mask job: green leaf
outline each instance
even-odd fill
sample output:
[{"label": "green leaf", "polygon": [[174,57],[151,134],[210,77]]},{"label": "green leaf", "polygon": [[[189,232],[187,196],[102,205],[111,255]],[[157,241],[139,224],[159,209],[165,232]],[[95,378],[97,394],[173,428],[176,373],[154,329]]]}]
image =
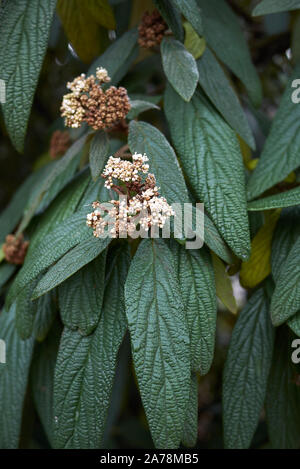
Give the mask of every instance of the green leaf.
[{"label": "green leaf", "polygon": [[75,169],[73,166],[74,158],[77,162],[78,154],[82,149],[86,139],[86,135],[84,135],[70,147],[62,159],[58,160],[51,168],[39,185],[30,200],[23,217],[22,221],[18,230],[19,233],[25,230],[47,193],[49,190],[53,199],[53,194],[51,190],[51,187],[60,176],[64,175],[63,179],[56,189],[56,196],[57,190],[61,190],[64,185],[69,181],[68,170],[70,170],[72,175],[71,167],[73,170],[73,174]]},{"label": "green leaf", "polygon": [[197,4],[196,0],[171,0],[174,5],[180,10],[182,14],[191,24],[195,30],[199,35],[202,35],[203,31],[202,22],[202,13],[200,9]]},{"label": "green leaf", "polygon": [[178,448],[182,436],[183,428],[190,391],[190,351],[187,322],[184,313],[183,306],[172,253],[163,240],[153,240],[145,239],[141,243],[131,263],[125,287],[125,298],[127,317],[131,338],[134,364],[143,403],[154,443],[157,448]]},{"label": "green leaf", "polygon": [[184,45],[187,51],[191,53],[195,59],[199,59],[201,57],[205,50],[206,46],[206,42],[204,38],[199,36],[189,22],[185,22],[183,25],[185,30],[185,36]]},{"label": "green leaf", "polygon": [[263,0],[262,2],[257,5],[254,9],[252,13],[252,16],[257,16],[270,14],[290,10],[300,9],[300,0]]},{"label": "green leaf", "polygon": [[29,117],[33,99],[47,45],[52,19],[56,4],[56,0],[33,0],[29,2],[25,0],[16,0],[13,2],[9,1],[4,3],[1,15],[0,35],[1,39],[0,58],[0,75],[6,86],[6,103],[2,107],[6,127],[13,144],[19,152],[23,152],[24,141]]},{"label": "green leaf", "polygon": [[93,138],[91,143],[89,156],[90,166],[92,177],[94,181],[100,176],[107,161],[108,157],[109,146],[109,142],[106,132],[99,130]]},{"label": "green leaf", "polygon": [[182,444],[187,447],[194,447],[197,441],[198,427],[198,381],[196,373],[192,373],[191,379],[190,396],[186,414],[184,427],[183,430]]},{"label": "green leaf", "polygon": [[138,54],[138,47],[137,43],[138,35],[136,29],[132,29],[124,34],[109,46],[105,51],[92,65],[89,70],[88,74],[95,74],[97,67],[103,67],[107,70],[111,80],[110,85],[117,85],[118,83],[125,75]]},{"label": "green leaf", "polygon": [[300,236],[300,211],[299,207],[282,209],[282,211],[273,236],[272,243],[272,252],[271,256],[272,272],[275,282],[277,282],[282,268],[292,247]]},{"label": "green leaf", "polygon": [[280,271],[277,279],[276,280],[276,285],[271,304],[271,312],[273,324],[276,326],[280,325],[300,310],[300,265],[299,261],[300,255],[300,238],[299,236],[295,243],[290,250],[285,262]]},{"label": "green leaf", "polygon": [[280,208],[287,207],[300,204],[300,187],[296,187],[296,188],[289,190],[285,192],[276,194],[257,200],[253,201],[248,204],[248,210],[260,210],[260,211],[273,209],[276,208]]},{"label": "green leaf", "polygon": [[171,30],[174,34],[175,38],[183,42],[184,35],[181,18],[181,15],[177,8],[172,4],[172,0],[154,0],[155,5],[166,22]]},{"label": "green leaf", "polygon": [[295,69],[288,83],[279,108],[277,112],[258,163],[249,180],[247,190],[249,199],[255,198],[279,182],[285,179],[293,170],[299,166],[300,136],[300,106],[292,102],[292,91],[291,82],[300,76],[300,63]]},{"label": "green leaf", "polygon": [[223,69],[209,48],[206,48],[205,52],[197,62],[199,77],[199,82],[204,91],[209,98],[222,115],[227,122],[245,141],[253,150],[256,147],[254,138],[245,114],[236,93],[233,88]]},{"label": "green leaf", "polygon": [[148,101],[138,100],[130,100],[131,108],[129,112],[126,117],[130,120],[135,118],[140,114],[148,110],[154,109],[159,110],[159,106],[155,105],[155,104]]},{"label": "green leaf", "polygon": [[180,96],[186,101],[190,101],[190,100],[194,93],[196,88],[199,76],[196,62],[191,53],[186,50],[182,43],[172,38],[164,38],[161,44],[161,51],[163,68],[168,80]]},{"label": "green leaf", "polygon": [[126,330],[126,318],[124,310],[124,286],[129,260],[128,252],[121,248],[116,254],[115,262],[106,289],[100,322],[94,333],[88,336],[83,336],[78,332],[65,328],[61,342],[55,372],[54,401],[55,429],[55,447],[80,449],[89,448],[97,449],[101,446],[110,400],[114,377],[118,351]]},{"label": "green leaf", "polygon": [[299,449],[300,420],[300,390],[294,379],[297,371],[292,362],[291,357],[292,350],[291,345],[293,337],[287,328],[280,328],[277,333],[274,350],[274,355],[269,379],[266,403],[266,412],[269,435],[273,449]]},{"label": "green leaf", "polygon": [[249,447],[258,423],[264,402],[267,386],[267,382],[272,359],[274,332],[269,316],[269,306],[263,288],[255,292],[241,312],[234,328],[225,365],[223,381],[223,415],[225,448],[244,449]]},{"label": "green leaf", "polygon": [[35,406],[50,444],[53,448],[53,435],[54,417],[53,400],[54,374],[56,361],[61,333],[61,327],[59,323],[56,323],[51,330],[51,332],[45,340],[45,341],[37,345],[34,353],[31,371],[31,384]]},{"label": "green leaf", "polygon": [[91,333],[98,324],[101,312],[104,290],[105,272],[106,250],[94,260],[85,266],[75,274],[59,286],[59,302],[61,318],[65,326],[71,329],[78,329],[82,335],[87,335]]},{"label": "green leaf", "polygon": [[245,259],[250,255],[250,240],[245,191],[245,181],[243,163],[239,145],[235,134],[203,96],[198,91],[189,104],[185,102],[168,86],[165,96],[165,111],[170,127],[172,138],[181,160],[182,165],[197,197],[203,202],[206,209],[225,240],[238,257]]},{"label": "green leaf", "polygon": [[220,258],[214,254],[212,256],[214,272],[216,287],[216,292],[217,296],[227,309],[234,314],[237,314],[238,310],[236,300],[234,296],[232,284],[229,276],[227,272],[224,264]]},{"label": "green leaf", "polygon": [[78,55],[84,62],[88,63],[102,52],[107,42],[107,31],[103,28],[110,29],[115,29],[115,22],[112,10],[107,0],[90,0],[85,4],[80,0],[58,0],[57,9],[66,34],[70,42]]},{"label": "green leaf", "polygon": [[202,10],[204,36],[208,44],[214,51],[220,60],[224,62],[242,82],[245,86],[253,103],[257,106],[261,104],[262,94],[261,84],[257,73],[251,59],[248,47],[238,19],[229,6],[224,0],[197,0],[198,4]]},{"label": "green leaf", "polygon": [[216,318],[217,312],[216,293],[213,269],[209,252],[204,248],[197,250],[187,249],[174,241],[171,244],[171,249],[178,274],[178,278],[185,312],[189,329],[191,358],[191,366],[193,371],[198,371],[203,375],[207,373],[210,369],[214,354],[215,342]]},{"label": "green leaf", "polygon": [[45,236],[32,252],[27,254],[25,263],[19,272],[12,286],[9,291],[6,301],[6,305],[11,305],[14,300],[26,285],[37,277],[44,271],[57,261],[67,252],[85,240],[91,239],[91,231],[86,225],[86,213],[80,212],[71,216],[56,227]]},{"label": "green leaf", "polygon": [[230,250],[222,238],[213,222],[211,220],[205,213],[204,215],[204,240],[208,247],[227,263],[232,265],[233,261],[233,257]]},{"label": "green leaf", "polygon": [[189,201],[188,195],[183,175],[179,166],[175,153],[173,149],[163,134],[157,129],[148,123],[142,122],[130,121],[128,142],[131,152],[146,153],[149,159],[150,171],[154,173],[162,194],[167,200],[169,204],[176,203],[183,203]]},{"label": "green leaf", "polygon": [[107,247],[111,240],[109,237],[103,238],[96,238],[91,235],[91,239],[80,243],[64,255],[56,264],[52,266],[42,278],[34,290],[32,298],[34,299],[38,298],[59,285],[92,261]]},{"label": "green leaf", "polygon": [[50,292],[38,299],[36,309],[37,309],[37,313],[35,317],[33,328],[34,335],[36,339],[40,342],[44,341],[47,336],[50,329],[54,321],[57,314],[56,295],[52,292]]},{"label": "green leaf", "polygon": [[0,379],[1,383],[0,392],[0,406],[1,410],[0,417],[0,448],[5,449],[17,449],[18,447],[22,416],[23,404],[26,392],[29,368],[33,349],[34,340],[30,339],[23,341],[19,336],[15,327],[15,305],[7,312],[2,311],[0,314],[0,339],[5,341],[6,347],[6,363],[0,363]]},{"label": "green leaf", "polygon": [[31,300],[31,293],[37,283],[35,279],[34,281],[27,284],[20,294],[16,299],[16,320],[15,320],[17,332],[23,340],[31,337],[33,328],[34,320],[37,310],[37,304]]},{"label": "green leaf", "polygon": [[17,267],[17,266],[12,264],[6,263],[4,263],[0,265],[0,288],[2,288],[5,284],[8,281],[15,271]]}]

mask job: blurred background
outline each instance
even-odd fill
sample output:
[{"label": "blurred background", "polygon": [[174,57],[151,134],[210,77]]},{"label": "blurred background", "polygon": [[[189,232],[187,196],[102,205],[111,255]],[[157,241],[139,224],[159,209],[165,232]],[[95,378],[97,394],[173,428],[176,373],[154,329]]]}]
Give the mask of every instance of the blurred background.
[{"label": "blurred background", "polygon": [[[89,64],[82,62],[65,36],[59,17],[55,15],[49,43],[31,113],[24,154],[20,155],[14,149],[5,130],[0,112],[0,211],[6,206],[15,190],[28,175],[42,164],[50,160],[49,145],[52,134],[57,129],[63,129],[63,122],[59,113],[62,97],[66,92],[66,83],[81,73],[87,71]],[[247,38],[254,63],[262,81],[264,97],[262,107],[259,111],[252,108],[239,82],[231,77],[240,94],[257,142],[257,149],[253,157],[259,156],[269,124],[276,111],[293,63],[300,59],[300,12],[282,13],[256,18],[251,17],[251,12],[258,1],[244,0],[229,0],[228,2],[236,13]],[[136,385],[136,381],[131,364],[129,343],[126,339],[121,350],[116,380],[107,429],[106,448],[151,448],[152,444]],[[199,379],[199,403],[198,448],[222,448],[221,403],[221,378],[227,348],[236,316],[220,303],[215,358],[213,366],[209,374]],[[130,96],[146,93],[151,96],[162,96],[165,84],[159,55],[142,51],[131,70],[121,84],[127,88]],[[153,9],[152,1],[111,0],[117,23],[117,31],[99,32],[99,54],[117,36],[138,23],[144,11]],[[28,441],[28,428],[23,431],[22,445],[26,447],[48,448],[47,440],[37,416],[31,421],[34,437]],[[142,117],[160,128],[168,135],[168,129],[160,113],[156,111],[149,111]],[[240,285],[238,278],[234,275],[232,281],[234,294],[239,310],[245,301],[247,293]],[[253,441],[253,447],[264,447],[267,443],[266,429],[263,418]]]}]

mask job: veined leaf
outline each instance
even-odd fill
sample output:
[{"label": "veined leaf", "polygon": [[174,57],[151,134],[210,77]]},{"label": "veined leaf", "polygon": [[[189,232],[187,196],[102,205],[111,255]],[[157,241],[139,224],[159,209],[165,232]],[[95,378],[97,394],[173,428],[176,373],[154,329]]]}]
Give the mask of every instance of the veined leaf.
[{"label": "veined leaf", "polygon": [[281,271],[290,251],[290,250],[300,236],[300,211],[299,207],[282,209],[282,211],[273,236],[272,245],[272,253],[271,258],[272,274],[276,284]]},{"label": "veined leaf", "polygon": [[240,314],[233,331],[225,366],[223,381],[223,416],[225,448],[244,449],[249,447],[258,423],[261,411],[264,403],[272,357],[274,338],[274,331],[269,316],[269,304],[262,288],[254,293]]},{"label": "veined leaf", "polygon": [[196,0],[171,0],[172,2],[178,9],[183,15],[191,24],[195,30],[199,35],[202,35],[203,31],[202,22],[202,14],[201,10],[198,6]]},{"label": "veined leaf", "polygon": [[251,255],[249,260],[242,263],[240,274],[240,280],[242,285],[246,288],[253,288],[264,280],[271,272],[271,265],[270,261],[271,257],[271,247],[273,234],[280,215],[280,210],[276,210],[272,212],[268,212],[265,216],[265,223],[258,231],[251,243]]},{"label": "veined leaf", "polygon": [[131,263],[125,287],[125,298],[127,317],[131,338],[134,364],[140,391],[154,443],[157,448],[177,448],[181,440],[190,390],[190,347],[187,321],[184,314],[183,306],[172,253],[163,240],[151,240],[147,239],[142,241]]},{"label": "veined leaf", "polygon": [[71,329],[78,329],[82,335],[87,335],[91,333],[98,324],[101,312],[104,291],[105,271],[106,250],[94,260],[85,266],[71,277],[62,283],[59,287],[59,301],[61,317],[64,325]]},{"label": "veined leaf", "polygon": [[54,373],[60,338],[61,334],[61,327],[59,323],[56,323],[51,330],[51,332],[45,340],[45,341],[37,345],[33,358],[31,373],[31,381],[34,401],[40,419],[49,442],[53,446],[53,438],[54,418],[53,399],[54,377]]},{"label": "veined leaf", "polygon": [[224,264],[221,259],[213,253],[212,257],[216,287],[216,292],[217,296],[227,309],[234,314],[237,314],[238,309],[236,301],[233,292],[232,284]]},{"label": "veined leaf", "polygon": [[129,261],[128,251],[122,249],[116,254],[117,258],[107,285],[100,322],[94,333],[88,336],[83,336],[78,332],[65,328],[61,342],[55,372],[54,401],[55,429],[55,446],[59,448],[71,448],[78,449],[89,448],[98,449],[102,441],[114,377],[118,351],[126,330],[126,321],[123,292]]},{"label": "veined leaf", "polygon": [[262,93],[261,84],[255,68],[252,63],[248,47],[243,32],[240,27],[239,21],[227,2],[223,0],[196,0],[202,11],[204,36],[208,44],[214,51],[220,60],[225,63],[242,82],[245,86],[252,101],[257,107],[260,103],[262,98]]},{"label": "veined leaf", "polygon": [[299,236],[295,243],[290,250],[286,260],[279,273],[276,283],[275,291],[274,292],[271,303],[271,312],[273,324],[276,326],[280,325],[300,310],[300,265],[299,261],[300,255],[300,238]]},{"label": "veined leaf", "polygon": [[186,414],[182,440],[183,445],[187,447],[194,447],[197,441],[198,427],[198,381],[196,373],[192,373],[191,379],[190,396]]},{"label": "veined leaf", "polygon": [[266,403],[266,413],[267,417],[268,431],[273,449],[298,449],[300,442],[299,438],[300,430],[300,390],[295,381],[295,375],[297,371],[292,362],[291,357],[291,345],[293,337],[287,328],[278,328],[277,333],[274,350],[274,355],[269,379]]},{"label": "veined leaf", "polygon": [[0,363],[0,378],[1,382],[0,393],[0,448],[5,449],[16,449],[18,448],[21,425],[23,405],[27,386],[28,375],[34,343],[34,339],[22,340],[19,336],[15,327],[15,304],[8,312],[2,311],[0,315],[0,338],[5,341],[6,347],[6,363]]},{"label": "veined leaf", "polygon": [[266,141],[257,166],[251,175],[247,187],[248,199],[254,199],[289,175],[293,170],[299,166],[300,136],[300,106],[296,105],[292,100],[292,89],[291,85],[292,81],[300,76],[300,63],[295,69],[287,86]]},{"label": "veined leaf", "polygon": [[55,291],[46,294],[37,300],[37,304],[36,309],[37,309],[37,313],[35,317],[33,328],[33,332],[36,339],[40,342],[44,341],[48,334],[48,333],[52,326],[58,311],[57,311]]},{"label": "veined leaf", "polygon": [[91,235],[91,239],[80,243],[68,252],[51,267],[39,282],[33,292],[33,299],[38,298],[59,285],[92,261],[107,247],[111,240],[109,237],[103,238],[96,238]]},{"label": "veined leaf", "polygon": [[172,2],[172,0],[153,0],[155,5],[170,28],[174,34],[175,38],[183,42],[184,35],[181,18],[181,15],[179,11]]},{"label": "veined leaf", "polygon": [[180,289],[189,330],[191,357],[191,366],[193,371],[198,371],[203,375],[209,371],[214,355],[216,322],[217,308],[214,275],[210,254],[205,248],[195,250],[187,249],[174,241],[171,244],[171,249],[177,270]]},{"label": "veined leaf", "polygon": [[263,0],[255,7],[252,13],[253,16],[257,16],[270,14],[290,10],[300,9],[300,0]]},{"label": "veined leaf", "polygon": [[243,259],[248,258],[250,251],[250,244],[249,227],[246,204],[244,168],[239,145],[236,137],[231,129],[203,96],[197,92],[190,103],[186,103],[168,86],[165,96],[165,111],[170,127],[172,138],[179,155],[183,167],[198,198],[203,202],[206,209],[211,216],[222,236],[237,256]]},{"label": "veined leaf", "polygon": [[273,195],[257,200],[248,203],[248,210],[268,210],[276,208],[280,208],[287,207],[300,204],[300,187],[296,187],[296,188],[289,190],[285,192]]},{"label": "veined leaf", "polygon": [[185,30],[185,38],[184,45],[187,51],[191,53],[195,59],[199,59],[202,55],[204,52],[206,48],[206,42],[204,38],[199,36],[189,22],[185,22],[183,25]]},{"label": "veined leaf", "polygon": [[204,91],[209,98],[222,115],[227,122],[245,141],[253,150],[256,147],[254,138],[245,114],[238,98],[229,80],[211,50],[207,47],[202,56],[197,62],[199,77],[199,82]]},{"label": "veined leaf", "polygon": [[194,93],[196,88],[199,76],[196,62],[191,53],[186,50],[183,44],[176,40],[171,38],[164,38],[161,44],[161,51],[163,68],[168,80],[179,95],[186,101],[190,101],[190,100]]},{"label": "veined leaf", "polygon": [[111,80],[110,85],[117,85],[127,72],[138,53],[138,47],[137,43],[138,35],[136,29],[132,29],[124,34],[109,46],[105,51],[92,65],[89,70],[88,74],[95,74],[96,68],[99,67],[103,67],[107,70]]},{"label": "veined leaf", "polygon": [[89,156],[90,166],[92,177],[94,181],[99,177],[103,170],[108,158],[109,145],[109,141],[107,135],[104,131],[100,130],[96,134],[93,138],[91,143]]},{"label": "veined leaf", "polygon": [[110,29],[115,29],[115,22],[112,10],[107,0],[90,0],[85,4],[80,0],[58,0],[57,6],[58,12],[66,34],[70,42],[78,55],[84,62],[88,63],[103,51],[108,41],[108,32],[103,28]]},{"label": "veined leaf", "polygon": [[128,118],[126,119],[133,119],[136,117],[140,114],[148,110],[154,109],[158,110],[161,108],[155,104],[148,101],[138,100],[130,100],[131,108],[129,112],[126,117]]},{"label": "veined leaf", "polygon": [[15,299],[26,285],[37,277],[44,271],[57,261],[67,252],[75,246],[91,237],[91,231],[86,225],[86,212],[80,212],[73,215],[58,225],[55,229],[45,236],[32,252],[26,256],[26,260],[22,268],[17,275],[13,284],[9,291],[6,301],[6,305],[11,305]]},{"label": "veined leaf", "polygon": [[48,41],[51,23],[56,4],[56,0],[16,0],[13,2],[9,1],[4,3],[1,14],[0,35],[1,39],[0,60],[0,75],[6,86],[6,102],[2,106],[6,127],[13,144],[20,153],[23,149],[25,136],[32,103]]}]

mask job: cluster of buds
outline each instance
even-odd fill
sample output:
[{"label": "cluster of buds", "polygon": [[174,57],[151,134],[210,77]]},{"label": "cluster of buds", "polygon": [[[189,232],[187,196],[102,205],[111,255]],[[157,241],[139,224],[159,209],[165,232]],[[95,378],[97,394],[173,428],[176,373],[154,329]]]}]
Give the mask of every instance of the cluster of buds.
[{"label": "cluster of buds", "polygon": [[111,156],[108,161],[101,175],[106,179],[104,187],[115,190],[119,195],[119,200],[112,200],[108,203],[101,203],[97,201],[93,203],[93,212],[87,215],[87,225],[92,228],[95,237],[102,237],[106,232],[112,238],[131,236],[132,238],[139,224],[142,230],[146,232],[152,227],[163,228],[168,218],[175,215],[174,211],[164,197],[160,197],[155,176],[148,172],[149,168],[147,155],[145,155],[135,153],[132,157],[132,162]]},{"label": "cluster of buds", "polygon": [[50,142],[50,146],[49,150],[50,156],[53,160],[65,154],[66,150],[67,151],[71,144],[71,142],[69,134],[67,131],[63,131],[57,130],[52,135]]},{"label": "cluster of buds", "polygon": [[138,28],[139,36],[138,42],[141,47],[148,49],[152,48],[159,45],[163,39],[168,29],[168,27],[158,11],[159,10],[154,10],[152,14],[148,12],[144,13],[140,24]]},{"label": "cluster of buds", "polygon": [[10,234],[6,236],[6,241],[2,247],[3,251],[6,261],[12,264],[19,265],[23,265],[24,261],[27,251],[29,245],[29,241],[24,241],[24,238],[22,234],[17,237],[14,235]]},{"label": "cluster of buds", "polygon": [[65,125],[69,127],[77,128],[81,126],[82,122],[87,122],[89,126],[96,130],[103,129],[108,130],[113,128],[119,124],[126,116],[131,108],[126,89],[122,87],[117,88],[112,86],[105,90],[102,85],[111,81],[105,68],[99,67],[96,71],[96,77],[92,75],[88,77],[84,74],[76,78],[71,83],[67,83],[67,87],[71,92],[64,96],[61,108],[61,114],[65,119]]}]

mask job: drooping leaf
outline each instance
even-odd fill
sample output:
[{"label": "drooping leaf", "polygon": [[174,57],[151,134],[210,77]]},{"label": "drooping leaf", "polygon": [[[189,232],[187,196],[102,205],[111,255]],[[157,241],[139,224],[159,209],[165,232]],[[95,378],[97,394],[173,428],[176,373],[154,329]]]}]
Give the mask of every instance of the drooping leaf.
[{"label": "drooping leaf", "polygon": [[220,65],[211,50],[207,47],[202,56],[197,62],[199,77],[199,82],[204,91],[209,98],[222,115],[227,122],[248,144],[253,149],[255,149],[255,141],[244,112],[237,95],[234,90],[228,78]]},{"label": "drooping leaf", "polygon": [[249,447],[258,423],[261,411],[264,403],[272,357],[274,338],[274,331],[269,316],[269,303],[262,288],[254,293],[241,312],[234,328],[225,365],[223,381],[223,411],[224,439],[226,448],[244,449]]},{"label": "drooping leaf", "polygon": [[187,249],[174,241],[171,244],[171,249],[174,259],[178,277],[185,312],[189,329],[192,371],[198,371],[204,375],[209,371],[214,356],[217,304],[213,269],[209,252],[204,248],[196,250]]},{"label": "drooping leaf", "polygon": [[21,427],[22,411],[27,385],[28,375],[33,348],[34,340],[31,338],[25,341],[20,338],[15,327],[15,306],[13,305],[9,312],[3,311],[0,314],[0,338],[5,341],[6,349],[6,363],[0,362],[0,379],[1,383],[0,390],[0,448],[5,449],[18,449],[20,431]]},{"label": "drooping leaf", "polygon": [[37,302],[32,302],[31,297],[32,291],[36,284],[36,280],[27,284],[20,294],[16,299],[16,310],[15,317],[16,315],[15,324],[16,328],[19,335],[23,340],[31,337],[33,328],[34,321],[37,310]]},{"label": "drooping leaf", "polygon": [[191,381],[190,396],[186,414],[184,427],[183,431],[182,444],[187,447],[194,447],[197,441],[198,427],[198,381],[196,373],[192,373]]},{"label": "drooping leaf", "polygon": [[239,145],[234,133],[210,104],[203,95],[197,92],[190,103],[186,103],[168,86],[165,96],[165,111],[170,127],[172,138],[179,155],[183,167],[198,198],[203,202],[205,208],[211,216],[222,236],[238,257],[244,259],[248,257],[250,252],[250,241],[245,191],[245,181],[243,163]]},{"label": "drooping leaf", "polygon": [[94,181],[100,176],[107,161],[108,157],[109,145],[109,141],[107,135],[104,131],[100,130],[96,134],[92,140],[90,148],[89,158],[92,177]]},{"label": "drooping leaf", "polygon": [[175,38],[182,41],[184,36],[181,18],[181,15],[179,11],[172,2],[172,0],[152,0],[171,30],[174,34]]},{"label": "drooping leaf", "polygon": [[212,254],[212,258],[216,285],[216,293],[218,298],[224,305],[228,310],[234,314],[237,314],[238,309],[236,301],[234,295],[231,281],[227,272],[224,264],[220,258],[214,254]]},{"label": "drooping leaf", "polygon": [[61,334],[61,326],[59,323],[55,323],[50,333],[43,343],[37,345],[33,358],[31,373],[31,383],[34,401],[38,414],[49,442],[53,446],[53,439],[54,417],[53,400],[54,378],[54,373],[60,338]]},{"label": "drooping leaf", "polygon": [[186,50],[183,44],[176,40],[171,38],[164,38],[161,44],[162,64],[168,80],[179,95],[186,101],[190,101],[190,100],[194,93],[196,88],[199,76],[196,62],[191,53]]},{"label": "drooping leaf", "polygon": [[185,30],[185,38],[184,45],[187,51],[191,53],[195,59],[199,59],[202,55],[204,52],[206,48],[206,43],[204,38],[199,36],[189,22],[185,22],[183,25]]},{"label": "drooping leaf", "polygon": [[265,223],[258,231],[251,243],[251,255],[249,260],[242,263],[240,274],[240,280],[242,285],[246,288],[253,288],[264,280],[271,272],[271,247],[273,234],[280,215],[280,210],[273,210],[275,211],[265,213]]},{"label": "drooping leaf", "polygon": [[35,317],[33,328],[33,332],[36,339],[40,342],[44,341],[48,334],[54,322],[57,313],[56,296],[54,291],[46,294],[37,300],[37,305],[36,307],[37,313]]},{"label": "drooping leaf", "polygon": [[117,85],[127,72],[138,53],[137,39],[138,37],[136,29],[132,29],[124,34],[109,46],[105,51],[92,65],[89,70],[88,74],[94,74],[97,67],[103,67],[107,70],[111,80],[110,85]]},{"label": "drooping leaf", "polygon": [[71,329],[78,329],[82,335],[88,335],[94,330],[98,323],[100,318],[104,291],[106,251],[105,251],[93,261],[88,264],[71,277],[62,283],[59,287],[59,302],[61,318],[65,326]]},{"label": "drooping leaf", "polygon": [[252,13],[253,16],[257,16],[270,14],[290,10],[300,9],[300,0],[262,0],[254,9]]},{"label": "drooping leaf", "polygon": [[280,325],[300,310],[300,265],[299,261],[300,255],[300,236],[298,238],[290,250],[285,262],[280,271],[277,279],[275,289],[271,303],[271,312],[273,324],[276,326]]},{"label": "drooping leaf", "polygon": [[220,60],[225,63],[242,82],[245,86],[253,103],[258,106],[262,98],[262,93],[261,84],[255,68],[252,63],[248,47],[243,32],[240,27],[238,19],[225,0],[196,0],[202,11],[202,15],[204,32],[204,36],[208,44],[214,51]]},{"label": "drooping leaf", "polygon": [[195,30],[199,35],[202,35],[203,31],[202,22],[202,14],[201,10],[198,6],[196,0],[171,0],[174,5],[180,10],[183,15],[191,24]]},{"label": "drooping leaf", "polygon": [[38,298],[59,285],[96,258],[107,247],[111,240],[109,237],[97,239],[91,235],[91,239],[80,243],[68,252],[52,266],[42,278],[34,290],[32,298],[34,299]]},{"label": "drooping leaf", "polygon": [[131,337],[133,358],[140,391],[154,443],[157,448],[175,448],[179,445],[182,435],[186,411],[190,390],[190,351],[187,321],[184,314],[183,306],[172,253],[163,240],[153,240],[145,239],[141,243],[131,263],[125,287],[125,298],[127,318]]},{"label": "drooping leaf", "polygon": [[133,119],[139,115],[140,114],[148,110],[154,109],[159,110],[160,108],[155,104],[148,101],[138,100],[130,100],[131,108],[129,112],[126,117],[129,119]]},{"label": "drooping leaf", "polygon": [[58,0],[57,9],[66,34],[75,51],[84,62],[88,63],[101,53],[105,47],[108,41],[108,32],[104,29],[115,29],[115,22],[112,10],[107,0],[90,0],[86,4],[79,0]]},{"label": "drooping leaf", "polygon": [[0,35],[1,39],[0,58],[0,75],[6,86],[6,102],[2,106],[3,113],[7,130],[14,145],[19,152],[23,152],[24,141],[29,117],[33,99],[47,45],[52,19],[56,4],[56,0],[33,0],[29,2],[25,0],[17,0],[13,2],[9,1],[4,3],[1,13]]},{"label": "drooping leaf", "polygon": [[292,363],[291,356],[292,350],[291,345],[293,337],[287,328],[278,328],[277,332],[274,350],[274,355],[268,384],[268,388],[266,402],[266,412],[269,435],[273,449],[298,449],[300,443],[299,439],[300,429],[300,390],[295,381],[295,377],[297,370]]},{"label": "drooping leaf", "polygon": [[300,136],[300,107],[294,103],[291,98],[292,90],[291,85],[292,81],[300,76],[300,63],[295,69],[288,83],[279,108],[273,121],[271,129],[266,141],[257,166],[251,175],[247,187],[248,199],[250,200],[255,198],[288,176],[293,170],[299,166]]},{"label": "drooping leaf", "polygon": [[88,336],[83,336],[78,332],[65,328],[61,342],[55,372],[54,401],[55,429],[55,447],[80,449],[89,448],[97,449],[101,446],[110,400],[118,351],[126,330],[126,320],[124,302],[124,287],[129,261],[128,252],[122,249],[117,254],[117,258],[108,281],[100,322],[94,333]]},{"label": "drooping leaf", "polygon": [[296,188],[289,190],[285,192],[273,195],[257,200],[248,203],[248,210],[254,211],[259,210],[268,210],[276,208],[280,208],[292,206],[300,204],[300,187],[296,187]]}]

